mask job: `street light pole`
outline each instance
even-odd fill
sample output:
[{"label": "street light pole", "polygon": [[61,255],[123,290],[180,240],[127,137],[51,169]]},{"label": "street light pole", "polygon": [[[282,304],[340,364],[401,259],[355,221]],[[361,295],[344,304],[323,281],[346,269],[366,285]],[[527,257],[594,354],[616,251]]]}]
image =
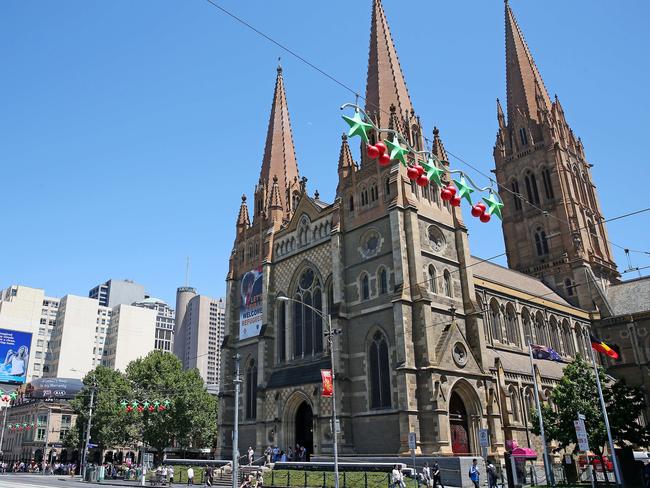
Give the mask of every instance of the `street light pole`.
[{"label": "street light pole", "polygon": [[336,376],[335,371],[334,336],[343,332],[339,329],[333,329],[331,318],[331,314],[325,315],[319,310],[312,306],[298,300],[283,296],[279,296],[276,300],[287,301],[298,303],[312,310],[318,315],[327,323],[328,331],[326,334],[329,343],[332,378],[332,428],[333,443],[334,465],[335,478],[334,483],[335,488],[339,488],[339,478],[338,451],[336,401],[336,386],[335,382]]},{"label": "street light pole", "polygon": [[91,434],[92,419],[94,403],[94,395],[97,384],[95,375],[93,376],[92,383],[89,410],[88,423],[87,421],[84,449],[82,459],[81,474],[83,480],[85,468],[87,464],[87,460],[90,440],[91,440]]},{"label": "street light pole", "polygon": [[3,443],[6,426],[7,410],[9,406],[8,402],[4,407],[2,430],[0,434],[0,455],[2,455],[3,460],[4,458],[4,454],[2,449],[3,447]]},{"label": "street light pole", "polygon": [[234,357],[235,361],[235,379],[234,377],[235,390],[234,424],[232,445],[234,450],[232,454],[233,458],[232,479],[233,488],[238,488],[238,465],[239,459],[238,454],[238,418],[240,386],[241,382],[240,375],[240,356],[237,352]]}]

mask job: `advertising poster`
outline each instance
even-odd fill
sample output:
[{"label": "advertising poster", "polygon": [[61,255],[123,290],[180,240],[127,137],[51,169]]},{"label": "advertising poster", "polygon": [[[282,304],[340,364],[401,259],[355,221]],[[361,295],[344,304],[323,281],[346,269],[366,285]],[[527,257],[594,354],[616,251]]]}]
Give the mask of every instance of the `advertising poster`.
[{"label": "advertising poster", "polygon": [[259,335],[262,324],[262,302],[263,274],[261,268],[250,271],[244,274],[240,282],[240,295],[241,299],[240,308],[240,332],[239,339],[242,340]]},{"label": "advertising poster", "polygon": [[0,329],[0,358],[3,362],[0,366],[0,383],[21,384],[25,384],[28,367],[32,333],[22,332],[5,329]]}]

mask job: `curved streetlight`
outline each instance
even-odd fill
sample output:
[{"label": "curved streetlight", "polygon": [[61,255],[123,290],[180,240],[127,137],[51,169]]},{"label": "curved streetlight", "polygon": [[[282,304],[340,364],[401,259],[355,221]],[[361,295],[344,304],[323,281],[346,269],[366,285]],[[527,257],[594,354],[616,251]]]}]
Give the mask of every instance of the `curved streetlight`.
[{"label": "curved streetlight", "polygon": [[325,334],[328,340],[330,348],[330,354],[332,378],[332,427],[335,477],[334,484],[335,488],[339,488],[338,450],[337,433],[336,394],[334,363],[334,336],[342,333],[341,329],[333,329],[330,314],[326,315],[321,311],[312,306],[301,301],[284,296],[279,296],[276,300],[287,302],[293,302],[298,303],[312,310],[326,322],[328,331]]}]

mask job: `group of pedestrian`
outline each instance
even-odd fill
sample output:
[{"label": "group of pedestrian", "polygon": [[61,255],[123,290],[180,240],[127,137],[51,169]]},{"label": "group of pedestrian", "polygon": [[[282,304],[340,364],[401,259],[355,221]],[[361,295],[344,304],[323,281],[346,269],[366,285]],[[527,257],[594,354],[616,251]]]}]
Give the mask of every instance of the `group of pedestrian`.
[{"label": "group of pedestrian", "polygon": [[[267,464],[278,462],[289,462],[293,461],[300,462],[304,462],[308,460],[308,453],[307,449],[299,444],[296,444],[295,451],[290,445],[286,452],[278,447],[269,445],[264,453],[265,459],[265,464]],[[249,460],[250,462],[252,448],[249,446]]]},{"label": "group of pedestrian", "polygon": [[441,470],[439,465],[437,461],[434,461],[430,467],[428,461],[424,466],[422,474],[422,480],[428,488],[435,488],[439,487],[444,488],[441,479]]},{"label": "group of pedestrian", "polygon": [[[498,484],[498,473],[496,468],[492,462],[488,461],[486,468],[488,483],[489,488],[497,488]],[[475,488],[479,488],[480,484],[480,470],[477,459],[473,459],[472,464],[469,470],[469,479],[474,483]]]}]

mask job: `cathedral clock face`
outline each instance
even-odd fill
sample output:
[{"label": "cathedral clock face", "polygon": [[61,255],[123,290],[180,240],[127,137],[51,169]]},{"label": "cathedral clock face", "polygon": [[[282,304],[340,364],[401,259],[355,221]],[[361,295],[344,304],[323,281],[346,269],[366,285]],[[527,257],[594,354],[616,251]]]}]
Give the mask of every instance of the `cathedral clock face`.
[{"label": "cathedral clock face", "polygon": [[434,252],[439,252],[443,250],[446,244],[444,236],[441,231],[437,227],[432,225],[428,229],[428,235],[429,243]]},{"label": "cathedral clock face", "polygon": [[358,250],[363,259],[367,259],[373,257],[377,255],[381,249],[383,243],[383,239],[380,233],[376,229],[371,229],[364,234],[360,240],[359,246]]}]

